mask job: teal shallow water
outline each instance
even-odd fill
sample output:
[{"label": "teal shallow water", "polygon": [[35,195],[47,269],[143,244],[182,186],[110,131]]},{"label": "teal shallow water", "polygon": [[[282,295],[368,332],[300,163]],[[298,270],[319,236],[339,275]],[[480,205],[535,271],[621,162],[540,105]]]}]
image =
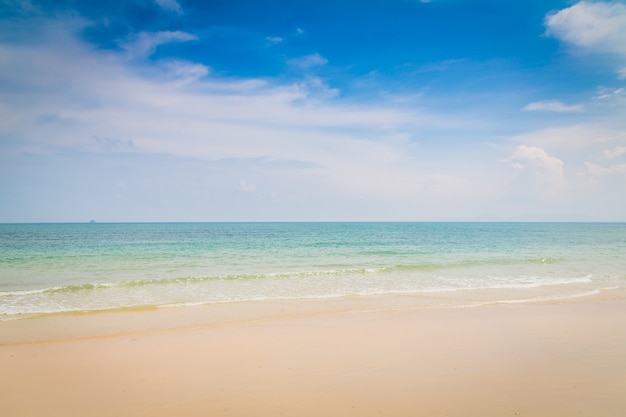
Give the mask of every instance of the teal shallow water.
[{"label": "teal shallow water", "polygon": [[626,224],[576,223],[160,223],[152,224],[0,224],[0,320],[45,313],[272,299],[287,299],[398,294],[435,298],[445,304],[467,291],[482,290],[493,293],[491,301],[513,302],[539,298],[566,298],[626,286]]}]

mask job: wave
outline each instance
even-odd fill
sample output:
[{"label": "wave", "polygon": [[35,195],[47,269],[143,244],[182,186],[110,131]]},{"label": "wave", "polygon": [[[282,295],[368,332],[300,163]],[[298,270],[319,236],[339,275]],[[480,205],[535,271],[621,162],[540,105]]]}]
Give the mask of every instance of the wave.
[{"label": "wave", "polygon": [[615,279],[603,274],[596,278],[590,274],[569,272],[552,274],[543,267],[516,269],[510,274],[509,268],[452,268],[444,271],[443,267],[422,264],[418,265],[399,265],[391,267],[347,268],[323,270],[230,274],[220,274],[201,276],[141,279],[109,282],[74,284],[44,288],[0,292],[0,320],[24,315],[87,311],[105,311],[118,309],[210,304],[249,301],[287,299],[319,299],[358,296],[411,295],[434,297],[441,300],[456,297],[466,291],[481,291],[516,294],[533,293],[558,295],[572,291],[588,291],[609,282],[625,287],[621,275]]},{"label": "wave", "polygon": [[353,268],[332,270],[261,273],[227,274],[201,276],[166,278],[142,279],[122,281],[116,281],[105,283],[89,283],[50,287],[46,288],[30,290],[0,291],[0,297],[19,296],[41,294],[74,293],[80,292],[104,290],[114,288],[128,288],[157,285],[180,284],[189,284],[213,281],[250,281],[268,279],[274,279],[278,280],[285,279],[311,278],[322,277],[335,277],[374,274],[384,272],[390,268]]},{"label": "wave", "polygon": [[[519,264],[519,262],[504,260],[492,261],[487,262],[473,261],[463,261],[451,264],[422,263],[418,264],[400,264],[393,266],[384,266],[279,272],[223,274],[196,276],[153,278],[72,284],[35,289],[0,291],[0,299],[42,294],[47,295],[69,293],[95,292],[113,289],[130,289],[140,287],[179,285],[192,285],[198,283],[237,281],[290,280],[349,278],[363,278],[380,276],[394,281],[400,276],[406,275],[406,280],[436,279],[455,282],[454,288],[463,288],[468,284],[475,289],[478,282],[487,283],[489,288],[508,288],[514,288],[518,285],[557,285],[589,281],[591,276],[571,276],[563,278],[532,274],[520,274],[509,276],[502,269],[494,275],[493,271],[479,269],[472,272],[471,267],[505,266],[509,264]],[[555,259],[530,258],[525,261],[529,264],[541,264],[559,262]]]},{"label": "wave", "polygon": [[[65,308],[42,308],[14,313],[0,312],[0,321],[6,321],[55,314],[95,314],[109,312],[145,311],[166,308],[192,307],[231,303],[254,301],[323,300],[353,297],[390,296],[388,295],[411,296],[432,293],[454,293],[479,290],[490,290],[496,288],[448,288],[435,291],[392,291],[388,292],[370,291],[357,292],[348,294],[342,293],[337,293],[321,295],[256,297],[246,299],[181,302],[154,304],[147,303],[135,305],[128,305],[101,307]],[[610,287],[603,287],[585,290],[580,287],[577,291],[540,296],[532,296],[521,298],[515,298],[514,293],[510,293],[504,298],[471,301],[464,296],[460,298],[444,298],[433,304],[431,298],[421,299],[414,299],[415,303],[408,304],[402,303],[396,307],[389,307],[380,309],[350,310],[356,313],[369,311],[429,309],[444,308],[465,308],[504,304],[517,304],[555,302],[593,296],[603,293],[621,289],[618,285]]]},{"label": "wave", "polygon": [[416,264],[399,264],[388,269],[403,270],[430,270],[452,268],[487,266],[499,266],[522,265],[542,265],[555,264],[566,261],[566,258],[544,257],[526,257],[517,259],[503,258],[473,259],[463,259],[455,261],[432,263],[425,262]]}]

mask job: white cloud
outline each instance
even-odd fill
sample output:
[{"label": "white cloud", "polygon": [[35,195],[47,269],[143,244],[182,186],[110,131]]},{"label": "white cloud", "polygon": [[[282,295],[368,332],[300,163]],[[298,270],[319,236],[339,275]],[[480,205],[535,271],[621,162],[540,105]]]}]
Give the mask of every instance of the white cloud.
[{"label": "white cloud", "polygon": [[542,149],[538,147],[531,147],[524,145],[520,145],[508,159],[514,168],[521,170],[530,169],[539,174],[541,178],[552,184],[560,184],[563,180],[563,161],[555,157],[550,156]]},{"label": "white cloud", "polygon": [[586,165],[588,172],[591,176],[595,178],[609,176],[615,174],[626,174],[626,164],[621,164],[613,165],[606,167],[601,166],[588,162],[584,165]]},{"label": "white cloud", "polygon": [[329,62],[327,59],[317,53],[313,54],[307,55],[297,58],[294,58],[286,61],[291,65],[302,68],[307,68],[315,66],[320,66],[325,65]]},{"label": "white cloud", "polygon": [[307,77],[303,82],[299,84],[303,92],[305,92],[307,97],[312,97],[326,99],[338,96],[340,94],[338,89],[329,87],[325,81],[318,77]]},{"label": "white cloud", "polygon": [[529,132],[514,136],[511,138],[514,142],[542,148],[552,152],[565,152],[567,151],[577,153],[585,152],[591,147],[610,141],[614,140],[622,136],[623,132],[606,127],[592,124],[585,124],[581,123],[567,126],[560,126]]},{"label": "white cloud", "polygon": [[174,12],[178,14],[182,14],[182,9],[179,3],[175,0],[155,0],[158,5],[165,10]]},{"label": "white cloud", "polygon": [[618,146],[611,150],[606,150],[605,149],[604,154],[607,159],[613,159],[618,158],[625,154],[626,154],[626,146]]},{"label": "white cloud", "polygon": [[[561,161],[567,161],[561,166],[565,178],[572,179],[582,171],[586,171],[586,162],[592,160],[602,160],[613,156],[617,157],[626,141],[626,130],[613,127],[605,126],[606,123],[598,124],[587,123],[539,130],[512,137],[513,142],[526,147],[537,149],[535,157],[538,161],[544,159],[549,155],[558,154]],[[511,159],[509,162],[518,164],[518,168],[522,168],[522,162]],[[613,146],[613,150],[606,151],[609,146]],[[545,157],[539,150],[546,153]],[[553,167],[558,168],[558,164]]]},{"label": "white cloud", "polygon": [[141,32],[130,37],[131,38],[120,46],[127,51],[127,53],[134,57],[147,57],[154,53],[159,45],[175,42],[183,42],[197,40],[195,35],[180,31],[162,31],[158,32]]},{"label": "white cloud", "polygon": [[593,99],[598,100],[611,100],[618,99],[621,97],[626,96],[626,90],[623,88],[611,88],[600,86],[598,89],[596,96],[593,97]]},{"label": "white cloud", "polygon": [[562,112],[583,112],[585,108],[581,105],[567,105],[557,100],[547,100],[543,101],[533,102],[525,106],[524,109],[526,111],[539,111]]},{"label": "white cloud", "polygon": [[210,73],[210,69],[203,65],[185,61],[177,60],[165,60],[158,63],[158,68],[162,69],[167,79],[175,80],[185,84],[194,82],[206,76]]},{"label": "white cloud", "polygon": [[[500,149],[484,147],[470,140],[454,142],[460,147],[445,146],[447,138],[485,134],[485,121],[478,117],[464,118],[458,113],[434,114],[421,107],[420,100],[404,100],[389,96],[377,102],[351,102],[336,98],[338,92],[328,86],[322,78],[308,77],[286,84],[271,79],[221,78],[199,63],[176,60],[134,61],[116,51],[94,49],[59,23],[57,37],[41,36],[35,27],[27,40],[13,44],[0,37],[0,127],[1,159],[19,161],[25,153],[43,155],[46,161],[69,162],[65,179],[84,175],[86,161],[102,160],[107,170],[89,166],[89,175],[109,177],[113,166],[127,169],[122,174],[127,182],[124,201],[145,201],[136,213],[142,213],[154,196],[188,190],[190,196],[211,196],[212,205],[196,206],[200,220],[222,208],[222,219],[246,219],[246,213],[259,213],[259,219],[280,219],[283,212],[272,211],[289,199],[302,201],[288,206],[293,219],[307,219],[301,212],[305,206],[310,219],[427,219],[471,218],[493,202],[493,213],[500,212],[499,197],[513,176],[532,188],[538,180],[555,184],[563,181],[565,165],[572,170],[566,150],[587,155],[588,143],[599,143],[594,157],[601,157],[604,150],[624,142],[602,143],[616,134],[617,128],[603,129],[581,125],[529,133],[515,138],[518,150],[508,152],[509,162],[522,170],[516,173],[500,161],[505,157]],[[125,45],[137,56],[147,56],[163,43],[196,39],[185,32],[160,32],[138,35]],[[236,213],[248,197],[261,203],[264,195],[275,205],[265,211],[249,208]],[[314,53],[307,63],[321,65],[328,60]],[[151,219],[186,219],[156,212]],[[0,174],[9,179],[10,168],[0,162]],[[235,199],[222,198],[221,192],[236,195]],[[538,203],[532,192],[528,204]],[[58,203],[61,213],[69,203]],[[128,219],[122,210],[118,220]],[[70,169],[72,164],[83,168]]]},{"label": "white cloud", "polygon": [[247,182],[248,181],[242,180],[241,180],[239,185],[241,191],[246,193],[250,192],[254,192],[256,190],[256,186]]},{"label": "white cloud", "polygon": [[596,2],[582,1],[573,6],[546,16],[547,33],[577,47],[587,50],[614,53],[626,57],[626,10],[626,6],[620,3]]},{"label": "white cloud", "polygon": [[[381,178],[387,170],[399,171],[393,177],[414,179],[418,175],[410,163],[409,142],[397,140],[417,128],[449,128],[454,122],[428,113],[376,105],[349,105],[329,102],[325,99],[338,93],[316,77],[288,85],[274,85],[266,81],[250,79],[222,79],[210,77],[209,69],[199,64],[173,60],[160,61],[156,67],[139,66],[111,52],[95,50],[69,35],[62,44],[44,37],[31,44],[0,45],[0,80],[18,93],[0,96],[0,108],[3,112],[0,131],[3,138],[10,137],[16,153],[26,150],[85,152],[126,152],[136,154],[169,155],[208,161],[268,158],[278,161],[296,161],[319,180],[318,186],[337,187],[351,183],[336,177],[351,172],[363,172],[359,180]],[[192,35],[170,32],[157,34],[139,34],[135,47],[146,52],[165,41],[193,39]],[[388,185],[368,188],[371,193],[402,194],[404,190]],[[395,168],[396,164],[403,161],[404,169]]]},{"label": "white cloud", "polygon": [[605,53],[617,56],[619,61],[615,70],[620,80],[626,78],[626,70],[623,66],[626,62],[626,5],[616,2],[601,2],[582,1],[570,7],[548,15],[545,20],[547,28],[546,34],[559,39],[573,47],[576,51],[586,53]]},{"label": "white cloud", "polygon": [[284,41],[282,37],[272,36],[268,36],[267,38],[266,36],[266,41],[267,41],[272,44],[278,44]]}]

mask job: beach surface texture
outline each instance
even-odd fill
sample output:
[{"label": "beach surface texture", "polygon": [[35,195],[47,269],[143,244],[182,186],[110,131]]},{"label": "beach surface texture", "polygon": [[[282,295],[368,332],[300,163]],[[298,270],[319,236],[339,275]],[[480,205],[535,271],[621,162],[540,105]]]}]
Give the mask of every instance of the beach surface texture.
[{"label": "beach surface texture", "polygon": [[394,297],[314,301],[250,302],[195,307],[89,314],[64,314],[0,322],[0,414],[4,416],[230,416],[311,416],[330,415],[353,416],[623,416],[626,409],[626,294],[612,292],[610,297],[594,296],[561,303],[500,304],[476,307],[423,309],[397,308]]}]

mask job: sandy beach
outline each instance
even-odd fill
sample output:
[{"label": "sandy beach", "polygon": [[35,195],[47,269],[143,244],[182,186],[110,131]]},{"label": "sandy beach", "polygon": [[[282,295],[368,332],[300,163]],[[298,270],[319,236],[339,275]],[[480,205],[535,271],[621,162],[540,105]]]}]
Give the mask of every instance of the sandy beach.
[{"label": "sandy beach", "polygon": [[626,405],[626,295],[617,291],[597,296],[550,303],[499,304],[468,308],[412,309],[394,297],[326,300],[249,302],[137,311],[60,315],[0,322],[0,415],[9,417],[28,416],[320,416],[324,415],[347,416],[624,416]]}]

